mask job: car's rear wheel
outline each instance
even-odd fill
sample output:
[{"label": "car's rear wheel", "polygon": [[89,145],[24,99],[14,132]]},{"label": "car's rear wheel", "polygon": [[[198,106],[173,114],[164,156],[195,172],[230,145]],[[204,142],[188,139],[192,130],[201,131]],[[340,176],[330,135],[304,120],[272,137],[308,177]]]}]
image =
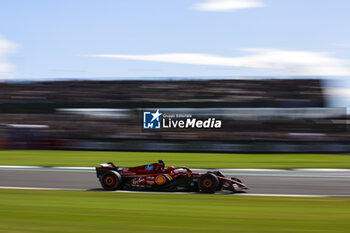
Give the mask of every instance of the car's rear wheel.
[{"label": "car's rear wheel", "polygon": [[200,178],[198,185],[199,185],[199,191],[205,193],[214,193],[217,189],[219,185],[219,179],[213,174],[209,173],[204,175]]},{"label": "car's rear wheel", "polygon": [[118,172],[114,171],[110,171],[106,173],[101,177],[101,183],[102,187],[106,190],[116,190],[121,186],[122,180],[121,176]]}]

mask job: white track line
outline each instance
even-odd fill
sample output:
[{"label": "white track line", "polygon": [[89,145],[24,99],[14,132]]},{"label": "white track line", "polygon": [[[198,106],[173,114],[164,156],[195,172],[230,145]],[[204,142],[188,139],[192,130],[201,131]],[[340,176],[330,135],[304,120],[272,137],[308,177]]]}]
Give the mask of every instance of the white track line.
[{"label": "white track line", "polygon": [[35,169],[44,168],[41,166],[6,166],[2,165],[4,166],[0,166],[0,168],[16,168],[31,169]]},{"label": "white track line", "polygon": [[23,169],[62,169],[79,170],[93,170],[96,168],[94,167],[60,167],[42,166],[17,166],[13,165],[9,166],[5,165],[1,165],[0,168],[6,168]]},{"label": "white track line", "polygon": [[76,189],[70,188],[72,189],[68,188],[50,188],[34,187],[21,187],[5,186],[0,186],[0,189],[12,189],[29,190],[59,190],[76,191],[88,191],[85,189]]},{"label": "white track line", "polygon": [[[95,170],[95,167],[52,167],[53,169],[64,169],[79,170]],[[51,167],[47,167],[47,168],[51,168]]]},{"label": "white track line", "polygon": [[[243,171],[259,171],[263,172],[268,171],[286,171],[286,169],[217,169],[225,172]],[[349,170],[350,172],[350,169]]]},{"label": "white track line", "polygon": [[349,172],[350,170],[350,169],[329,169],[323,168],[325,169],[294,169],[292,170],[299,171],[319,171],[323,172],[321,171],[326,172]]},{"label": "white track line", "polygon": [[[350,197],[350,195],[313,195],[291,194],[270,194],[248,193],[237,193],[235,194],[230,194],[228,195],[237,196],[256,196],[277,197],[328,197]],[[5,189],[26,190],[39,190],[60,191],[91,191],[100,192],[97,190],[78,189],[68,188],[53,188],[31,187],[20,187],[4,186],[0,186],[0,189]],[[112,191],[106,191],[100,190],[106,193],[131,193],[135,194],[139,193],[146,194],[172,194],[170,195],[179,194],[195,194],[197,193],[189,192],[162,192],[140,191],[130,191],[126,190]],[[227,195],[229,194],[223,193],[217,193],[214,195]],[[203,194],[206,195],[213,195],[211,194]],[[202,194],[197,194],[200,195],[204,195]]]},{"label": "white track line", "polygon": [[299,194],[267,194],[249,193],[237,193],[233,195],[246,196],[260,196],[277,197],[350,197],[350,195],[311,195],[305,194],[307,195],[301,194],[303,195]]}]

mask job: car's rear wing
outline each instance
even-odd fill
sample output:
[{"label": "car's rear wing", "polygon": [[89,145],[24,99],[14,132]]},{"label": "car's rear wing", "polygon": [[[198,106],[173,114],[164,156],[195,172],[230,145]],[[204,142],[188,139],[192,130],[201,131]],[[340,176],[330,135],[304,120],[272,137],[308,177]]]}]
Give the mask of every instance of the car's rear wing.
[{"label": "car's rear wing", "polygon": [[119,169],[119,167],[115,165],[111,162],[107,162],[109,163],[102,163],[101,162],[100,167],[96,167],[96,174],[98,178],[102,177],[105,173],[111,170],[118,171]]}]

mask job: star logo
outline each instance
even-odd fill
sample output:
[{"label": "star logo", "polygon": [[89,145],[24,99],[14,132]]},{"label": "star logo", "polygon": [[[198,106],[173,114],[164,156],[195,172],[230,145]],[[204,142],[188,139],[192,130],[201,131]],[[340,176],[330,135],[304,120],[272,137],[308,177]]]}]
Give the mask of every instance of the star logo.
[{"label": "star logo", "polygon": [[151,114],[153,117],[151,121],[152,122],[155,120],[159,121],[159,116],[163,115],[161,114],[163,113],[159,113],[159,108],[155,113],[151,113]]},{"label": "star logo", "polygon": [[161,114],[158,108],[155,112],[150,111],[144,112],[143,113],[143,128],[146,129],[160,129],[161,127],[161,118],[162,112]]}]

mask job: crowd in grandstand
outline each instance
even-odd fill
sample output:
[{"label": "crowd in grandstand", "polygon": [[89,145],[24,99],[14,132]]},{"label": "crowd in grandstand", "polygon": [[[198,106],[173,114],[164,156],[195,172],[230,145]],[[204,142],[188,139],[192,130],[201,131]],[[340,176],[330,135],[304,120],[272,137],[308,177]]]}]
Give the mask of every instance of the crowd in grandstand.
[{"label": "crowd in grandstand", "polygon": [[[0,85],[0,105],[10,105],[12,109],[4,111],[0,114],[0,146],[6,142],[16,143],[32,141],[34,144],[43,141],[50,144],[55,140],[73,140],[77,139],[90,140],[150,140],[173,141],[178,140],[201,141],[224,141],[228,142],[247,141],[294,141],[298,142],[309,141],[350,141],[350,135],[346,129],[346,124],[340,124],[338,119],[323,118],[321,122],[318,118],[306,119],[260,118],[239,120],[232,118],[225,119],[222,129],[216,130],[197,130],[151,131],[143,130],[139,110],[134,109],[128,110],[126,114],[118,118],[63,112],[51,107],[40,107],[39,103],[49,103],[54,105],[58,103],[84,103],[86,107],[91,103],[109,103],[176,102],[180,103],[185,102],[232,102],[239,103],[243,106],[264,107],[274,106],[287,108],[298,107],[324,107],[324,98],[322,86],[319,80],[240,79],[233,79],[229,80],[203,80],[181,81],[75,81],[53,82],[15,83],[4,83]],[[36,112],[24,112],[16,106],[24,103],[35,108]],[[30,126],[42,125],[46,127],[32,128]]]},{"label": "crowd in grandstand", "polygon": [[324,101],[321,86],[319,80],[293,80],[265,79],[231,79],[229,80],[203,80],[181,81],[80,81],[48,82],[20,83],[2,83],[0,86],[0,104],[9,103],[70,103],[74,102],[85,103],[109,103],[132,102],[171,102],[175,101],[184,102],[233,102],[264,107],[272,105],[283,107],[305,107],[322,106]]},{"label": "crowd in grandstand", "polygon": [[112,119],[72,114],[0,114],[0,121],[3,129],[15,125],[19,131],[22,125],[28,126],[33,125],[43,125],[48,127],[33,130],[45,133],[45,137],[67,139],[149,139],[170,140],[212,140],[235,141],[304,141],[302,140],[315,141],[350,140],[350,135],[346,132],[346,125],[337,123],[334,119],[322,119],[321,124],[319,119],[297,119],[293,120],[279,119],[243,120],[225,119],[221,129],[173,130],[142,130],[142,120],[135,114],[128,115],[124,118]]}]

